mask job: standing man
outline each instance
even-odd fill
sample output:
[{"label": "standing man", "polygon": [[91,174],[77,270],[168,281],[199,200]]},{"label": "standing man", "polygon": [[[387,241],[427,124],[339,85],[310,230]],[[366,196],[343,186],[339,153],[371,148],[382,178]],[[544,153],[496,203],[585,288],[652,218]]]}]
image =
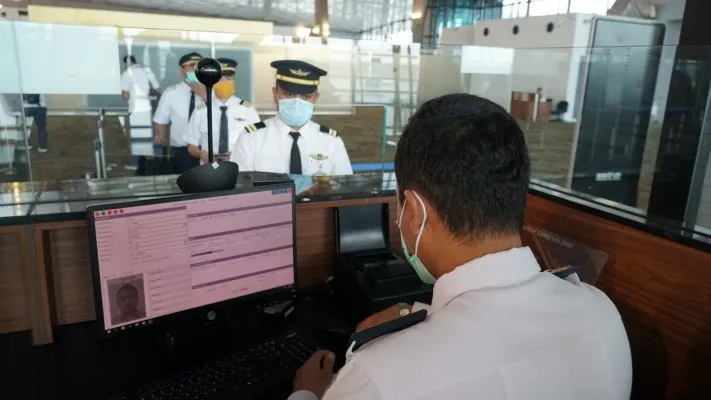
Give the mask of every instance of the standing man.
[{"label": "standing man", "polygon": [[[213,126],[213,151],[216,159],[225,161],[230,160],[231,151],[234,147],[240,135],[247,125],[259,123],[260,119],[257,111],[249,102],[234,96],[235,88],[235,76],[237,65],[237,61],[227,58],[220,58],[216,60],[221,64],[222,78],[213,88],[212,116]],[[207,123],[208,113],[207,106],[203,103],[197,109],[190,120],[185,140],[188,146],[188,152],[195,160],[199,160],[203,163],[208,162],[208,138]]]},{"label": "standing man", "polygon": [[[38,152],[43,153],[47,152],[47,140],[48,136],[47,129],[47,112],[45,96],[42,94],[24,94],[22,96],[24,113],[26,117],[32,117],[37,127],[37,140]],[[32,126],[27,126],[28,133],[31,127]],[[30,144],[28,148],[33,148]]]},{"label": "standing man", "polygon": [[278,115],[261,122],[246,127],[246,131],[239,138],[232,155],[232,160],[238,163],[241,170],[306,175],[349,175],[353,173],[350,161],[343,142],[336,131],[311,121],[314,106],[319,97],[318,88],[321,77],[327,75],[326,71],[305,62],[292,60],[272,61],[271,66],[276,69],[276,86],[272,89],[274,102],[277,106]]},{"label": "standing man", "polygon": [[152,92],[157,91],[159,83],[152,71],[138,64],[136,58],[130,54],[123,58],[125,69],[121,77],[122,97],[129,101],[129,122],[131,141],[131,152],[134,166],[125,166],[129,169],[135,169],[138,165],[139,156],[152,156],[154,152],[153,143],[153,132],[151,124],[152,110],[150,97]]},{"label": "standing man", "polygon": [[190,156],[184,137],[187,133],[189,120],[198,106],[202,105],[206,95],[206,88],[198,80],[195,74],[195,66],[202,57],[199,53],[189,53],[179,58],[179,65],[183,81],[166,89],[161,97],[153,119],[156,134],[155,139],[156,143],[165,146],[170,145],[172,158],[173,173],[180,174],[199,164],[198,160]]}]

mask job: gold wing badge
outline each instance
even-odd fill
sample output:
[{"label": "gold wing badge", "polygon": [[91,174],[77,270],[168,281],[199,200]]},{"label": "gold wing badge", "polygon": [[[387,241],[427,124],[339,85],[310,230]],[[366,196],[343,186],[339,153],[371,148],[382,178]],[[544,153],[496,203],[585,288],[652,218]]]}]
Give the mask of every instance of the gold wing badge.
[{"label": "gold wing badge", "polygon": [[289,70],[293,75],[301,77],[305,77],[309,75],[309,72],[299,69],[293,70],[295,69],[289,69]]},{"label": "gold wing badge", "polygon": [[314,154],[310,155],[310,159],[314,161],[322,162],[328,159],[329,157],[320,153],[316,154]]}]

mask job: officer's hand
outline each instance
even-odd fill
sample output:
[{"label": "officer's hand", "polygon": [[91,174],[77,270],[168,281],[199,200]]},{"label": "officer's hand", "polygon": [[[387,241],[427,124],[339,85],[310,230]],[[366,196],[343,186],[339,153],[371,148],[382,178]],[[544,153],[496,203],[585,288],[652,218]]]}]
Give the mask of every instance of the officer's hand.
[{"label": "officer's hand", "polygon": [[204,151],[202,151],[201,156],[201,161],[204,163],[209,163],[209,157],[208,152]]},{"label": "officer's hand", "polygon": [[334,375],[333,371],[335,360],[335,354],[326,350],[318,350],[309,358],[297,372],[293,382],[293,391],[305,390],[313,393],[320,399],[333,379]]},{"label": "officer's hand", "polygon": [[400,317],[400,306],[394,305],[384,310],[374,314],[367,318],[357,325],[356,331],[359,331],[376,326],[389,321],[396,319]]}]

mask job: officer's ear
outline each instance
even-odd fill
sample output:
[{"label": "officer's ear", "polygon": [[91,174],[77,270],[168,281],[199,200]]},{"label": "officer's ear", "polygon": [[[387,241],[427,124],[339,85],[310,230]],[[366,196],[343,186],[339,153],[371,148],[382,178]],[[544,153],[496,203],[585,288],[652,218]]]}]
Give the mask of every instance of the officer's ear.
[{"label": "officer's ear", "polygon": [[273,98],[274,104],[278,104],[278,91],[275,85],[272,89]]}]

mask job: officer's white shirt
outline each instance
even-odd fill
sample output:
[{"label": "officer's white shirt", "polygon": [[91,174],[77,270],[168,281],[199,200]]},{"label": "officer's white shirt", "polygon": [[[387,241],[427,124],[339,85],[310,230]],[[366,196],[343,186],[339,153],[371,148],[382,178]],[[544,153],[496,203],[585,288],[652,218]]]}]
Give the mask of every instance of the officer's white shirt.
[{"label": "officer's white shirt", "polygon": [[[182,147],[186,146],[185,137],[187,133],[189,121],[189,108],[192,91],[191,87],[185,82],[181,82],[166,89],[161,96],[156,110],[153,117],[153,122],[157,124],[164,125],[170,124],[170,145],[176,147]],[[201,97],[195,94],[195,105],[194,114],[203,102]]]},{"label": "officer's white shirt", "polygon": [[[227,106],[228,134],[228,151],[232,151],[235,146],[240,135],[244,132],[247,125],[253,124],[259,122],[260,118],[256,109],[251,104],[244,102],[236,96],[232,96],[225,102],[220,101],[217,97],[213,95],[212,107],[213,135],[213,150],[215,155],[219,154],[219,143],[220,135],[222,106]],[[188,145],[200,146],[203,151],[208,151],[207,118],[207,107],[204,103],[194,112],[189,124],[185,140]]]},{"label": "officer's white shirt", "polygon": [[158,89],[160,85],[155,75],[151,70],[140,65],[133,65],[125,70],[121,76],[121,90],[129,93],[129,113],[145,111],[146,103],[150,110],[150,103],[145,101],[137,101],[140,100],[149,100],[151,87],[154,89]]},{"label": "officer's white shirt", "polygon": [[[293,140],[289,133],[293,130],[281,121],[280,117],[276,116],[263,121],[266,127],[252,132],[247,131],[241,135],[232,154],[232,161],[238,163],[241,171],[259,171],[277,173],[290,173],[290,157]],[[348,175],[353,174],[352,167],[342,139],[332,130],[328,133],[321,132],[321,125],[309,120],[299,131],[300,135],[298,142],[302,163],[302,174],[307,175],[313,175],[320,172],[326,175]]]},{"label": "officer's white shirt", "polygon": [[[578,280],[576,275],[569,281],[541,271],[529,247],[489,255],[469,262],[437,280],[427,318],[424,322],[368,343],[356,351],[339,373],[324,396],[325,400],[382,399],[454,400],[458,399],[517,400],[628,400],[631,394],[632,368],[628,339],[618,311],[603,292]],[[312,393],[303,391],[292,394],[289,400],[317,398]]]}]

